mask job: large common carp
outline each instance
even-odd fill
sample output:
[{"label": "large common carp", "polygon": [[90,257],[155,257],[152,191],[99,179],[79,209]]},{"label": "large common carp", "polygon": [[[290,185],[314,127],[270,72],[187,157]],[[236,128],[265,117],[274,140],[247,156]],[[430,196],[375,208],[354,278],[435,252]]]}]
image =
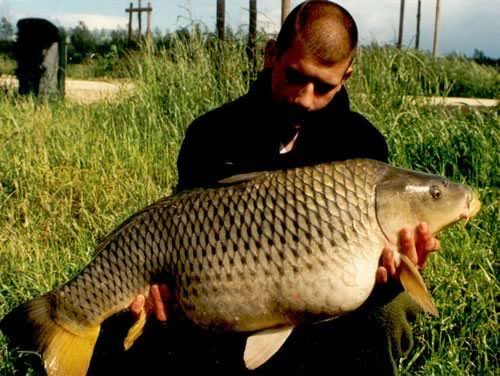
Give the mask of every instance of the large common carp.
[{"label": "large common carp", "polygon": [[[147,294],[151,282],[166,281],[172,290],[183,315],[199,326],[224,330],[249,332],[244,358],[249,369],[257,367],[278,350],[295,326],[306,320],[325,320],[356,309],[367,299],[374,286],[381,253],[386,243],[397,244],[398,231],[404,226],[412,228],[421,222],[427,222],[433,234],[461,219],[467,219],[479,212],[480,202],[469,187],[451,182],[441,177],[402,169],[371,160],[352,160],[301,168],[236,176],[225,180],[222,187],[182,192],[162,199],[133,215],[109,235],[98,247],[94,260],[71,281],[41,297],[31,300],[9,313],[0,324],[2,331],[16,343],[27,342],[42,355],[47,373],[51,375],[82,375],[86,373],[102,321],[128,306],[138,294]],[[402,283],[427,312],[436,314],[436,309],[416,268],[402,255],[397,255]],[[129,332],[126,347],[130,346],[141,331],[142,319]]]}]

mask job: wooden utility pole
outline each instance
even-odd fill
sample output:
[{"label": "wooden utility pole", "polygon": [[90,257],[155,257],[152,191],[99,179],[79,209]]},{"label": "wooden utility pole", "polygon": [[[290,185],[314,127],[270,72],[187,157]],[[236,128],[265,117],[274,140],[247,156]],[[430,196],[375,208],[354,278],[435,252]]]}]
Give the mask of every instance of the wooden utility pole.
[{"label": "wooden utility pole", "polygon": [[[147,11],[147,25],[146,34],[146,38],[150,41],[152,40],[151,21],[151,11]],[[148,8],[152,10],[151,4],[152,3],[148,2]]]},{"label": "wooden utility pole", "polygon": [[224,40],[225,19],[225,0],[217,0],[217,16],[216,23],[217,35],[220,40]]},{"label": "wooden utility pole", "polygon": [[436,4],[435,25],[434,34],[433,47],[432,56],[434,57],[437,55],[438,51],[438,38],[440,23],[440,0],[436,0]]},{"label": "wooden utility pole", "polygon": [[[142,34],[142,12],[138,11],[137,13],[138,17],[138,33],[140,37]],[[141,6],[141,0],[138,0],[138,7],[140,10]]]},{"label": "wooden utility pole", "polygon": [[403,33],[404,15],[405,0],[401,0],[400,12],[399,29],[398,40],[397,44],[397,48],[401,48],[402,46]]},{"label": "wooden utility pole", "polygon": [[129,17],[128,32],[128,42],[130,43],[132,39],[132,23],[133,7],[133,3],[130,3],[129,9],[124,10],[129,13]]},{"label": "wooden utility pole", "polygon": [[282,5],[281,20],[281,24],[283,24],[286,18],[290,12],[291,8],[291,0],[282,0]]},{"label": "wooden utility pole", "polygon": [[256,36],[256,32],[257,28],[256,29],[257,13],[257,0],[249,0],[249,31],[248,35],[247,54],[249,60],[255,69]]},{"label": "wooden utility pole", "polygon": [[255,43],[256,37],[256,31],[257,11],[257,0],[249,0],[249,39],[254,41]]},{"label": "wooden utility pole", "polygon": [[420,32],[421,16],[421,0],[418,0],[417,11],[417,17],[416,32],[415,49],[419,49]]},{"label": "wooden utility pole", "polygon": [[129,8],[125,9],[125,12],[129,13],[128,37],[129,44],[132,39],[132,13],[138,13],[138,34],[140,39],[142,35],[142,18],[141,14],[146,11],[147,15],[147,28],[146,32],[147,38],[151,38],[152,35],[151,30],[151,13],[153,9],[150,2],[148,2],[147,7],[141,7],[141,0],[138,0],[138,7],[136,8],[133,7],[133,3],[130,3]]}]

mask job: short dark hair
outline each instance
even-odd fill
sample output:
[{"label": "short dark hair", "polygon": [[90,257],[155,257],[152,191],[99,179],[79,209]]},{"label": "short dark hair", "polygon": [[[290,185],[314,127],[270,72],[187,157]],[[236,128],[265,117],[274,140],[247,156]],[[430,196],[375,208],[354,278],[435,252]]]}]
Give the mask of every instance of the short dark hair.
[{"label": "short dark hair", "polygon": [[318,59],[328,62],[336,62],[344,59],[350,56],[357,46],[358,40],[358,32],[356,24],[350,13],[344,8],[336,3],[325,0],[310,0],[300,4],[292,10],[285,20],[277,38],[278,53],[280,54],[290,48],[297,39],[303,41],[305,46],[314,53]]}]

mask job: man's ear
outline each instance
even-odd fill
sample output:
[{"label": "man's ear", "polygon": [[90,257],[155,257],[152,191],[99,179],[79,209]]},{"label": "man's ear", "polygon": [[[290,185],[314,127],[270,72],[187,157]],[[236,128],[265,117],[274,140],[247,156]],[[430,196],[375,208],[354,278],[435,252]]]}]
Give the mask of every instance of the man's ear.
[{"label": "man's ear", "polygon": [[352,63],[351,63],[344,74],[343,80],[344,82],[348,80],[351,76],[353,72],[353,67]]},{"label": "man's ear", "polygon": [[270,39],[266,44],[265,48],[264,61],[264,68],[271,68],[274,66],[277,56],[277,44],[276,40],[272,39]]}]

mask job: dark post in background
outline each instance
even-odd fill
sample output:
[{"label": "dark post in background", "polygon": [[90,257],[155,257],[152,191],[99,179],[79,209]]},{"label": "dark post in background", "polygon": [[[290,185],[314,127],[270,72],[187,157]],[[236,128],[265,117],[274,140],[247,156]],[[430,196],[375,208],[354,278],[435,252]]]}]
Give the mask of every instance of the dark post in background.
[{"label": "dark post in background", "polygon": [[220,40],[224,40],[225,18],[225,0],[217,0],[216,17],[216,25],[217,35],[219,39]]},{"label": "dark post in background", "polygon": [[257,34],[256,36],[257,29],[256,25],[257,19],[257,0],[249,0],[249,26],[247,48],[247,54],[249,61],[251,65],[252,71],[256,71],[256,44]]},{"label": "dark post in background", "polygon": [[44,98],[59,96],[64,96],[64,91],[66,60],[66,35],[50,22],[44,19],[34,18],[26,18],[18,21],[17,25],[18,31],[17,39],[15,47],[15,52],[17,63],[16,73],[19,83],[19,94],[32,94]]}]

